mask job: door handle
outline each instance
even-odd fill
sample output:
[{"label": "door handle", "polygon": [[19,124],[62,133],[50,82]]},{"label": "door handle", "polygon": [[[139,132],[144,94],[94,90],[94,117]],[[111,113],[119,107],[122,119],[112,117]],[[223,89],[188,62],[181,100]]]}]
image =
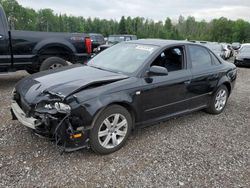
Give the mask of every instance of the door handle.
[{"label": "door handle", "polygon": [[191,82],[191,80],[187,81],[184,82],[185,85],[189,85]]}]

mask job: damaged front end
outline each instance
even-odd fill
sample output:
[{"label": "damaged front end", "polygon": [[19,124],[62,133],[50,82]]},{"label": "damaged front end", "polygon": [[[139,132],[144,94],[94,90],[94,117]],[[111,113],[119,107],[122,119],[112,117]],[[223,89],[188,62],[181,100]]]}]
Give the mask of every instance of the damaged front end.
[{"label": "damaged front end", "polygon": [[14,91],[11,109],[13,119],[18,119],[21,123],[30,128],[36,133],[43,136],[48,137],[55,141],[57,146],[60,146],[64,151],[68,152],[84,148],[88,146],[88,132],[83,125],[82,120],[78,117],[73,115],[72,112],[71,106],[65,102],[65,96],[59,93],[54,93],[46,91],[43,91],[40,95],[39,99],[33,104],[28,104],[22,96],[16,91]]}]

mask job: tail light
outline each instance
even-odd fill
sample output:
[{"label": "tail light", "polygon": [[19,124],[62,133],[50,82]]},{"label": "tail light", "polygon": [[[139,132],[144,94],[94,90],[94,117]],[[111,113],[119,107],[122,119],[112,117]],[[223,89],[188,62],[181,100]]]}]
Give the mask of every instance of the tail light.
[{"label": "tail light", "polygon": [[92,53],[92,44],[91,39],[87,37],[86,39],[85,37],[85,45],[87,53],[90,54]]}]

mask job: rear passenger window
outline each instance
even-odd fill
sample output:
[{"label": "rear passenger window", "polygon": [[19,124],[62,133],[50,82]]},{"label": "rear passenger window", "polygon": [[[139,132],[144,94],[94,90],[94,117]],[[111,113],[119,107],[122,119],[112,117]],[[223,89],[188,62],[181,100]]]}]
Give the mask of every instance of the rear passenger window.
[{"label": "rear passenger window", "polygon": [[216,65],[220,65],[221,63],[218,59],[214,54],[210,53],[212,57],[213,63]]},{"label": "rear passenger window", "polygon": [[205,48],[197,46],[190,45],[190,47],[189,45],[191,59],[192,63],[192,67],[194,68],[198,68],[207,67],[212,65],[211,57],[209,53]]}]

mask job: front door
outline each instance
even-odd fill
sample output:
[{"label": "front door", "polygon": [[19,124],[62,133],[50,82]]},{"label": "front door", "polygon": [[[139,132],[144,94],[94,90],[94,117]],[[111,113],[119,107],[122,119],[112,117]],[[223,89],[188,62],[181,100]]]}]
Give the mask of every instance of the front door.
[{"label": "front door", "polygon": [[169,72],[168,75],[162,76],[157,76],[147,77],[146,75],[143,81],[144,89],[141,94],[142,98],[142,105],[144,117],[143,120],[146,121],[152,119],[152,120],[164,118],[184,111],[188,109],[187,102],[189,96],[188,93],[188,88],[190,83],[191,77],[191,71],[186,68],[186,64],[185,49],[183,46],[179,46],[175,47],[172,47],[165,50],[161,53],[151,65],[152,66],[162,66],[168,69]]}]

